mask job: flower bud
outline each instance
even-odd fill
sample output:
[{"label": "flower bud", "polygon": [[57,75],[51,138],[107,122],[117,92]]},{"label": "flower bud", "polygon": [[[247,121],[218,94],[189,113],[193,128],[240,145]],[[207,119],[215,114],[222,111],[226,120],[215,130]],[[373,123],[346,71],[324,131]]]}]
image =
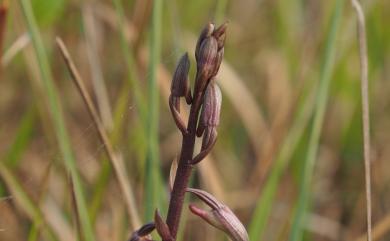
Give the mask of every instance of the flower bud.
[{"label": "flower bud", "polygon": [[191,98],[188,74],[189,73],[190,63],[188,55],[188,53],[185,53],[180,59],[175,71],[172,82],[171,87],[171,95],[174,97],[186,97],[187,103]]},{"label": "flower bud", "polygon": [[195,54],[196,61],[198,61],[199,57],[198,59],[201,44],[202,44],[205,39],[205,38],[210,37],[213,32],[215,28],[215,25],[211,23],[208,23],[201,32],[196,45]]},{"label": "flower bud", "polygon": [[199,91],[203,91],[205,86],[206,86],[211,77],[213,77],[214,71],[216,67],[216,62],[218,50],[218,45],[217,41],[214,37],[210,36],[205,39],[202,43],[199,50],[199,54],[197,62],[197,72],[196,85],[198,86],[197,90]]},{"label": "flower bud", "polygon": [[191,204],[189,207],[192,213],[200,217],[213,226],[221,230],[227,234],[233,241],[249,241],[249,238],[246,229],[240,221],[232,211],[227,206],[220,202],[212,195],[202,190],[190,188],[188,188],[187,191],[193,193],[210,207],[212,209],[209,211],[203,210]]},{"label": "flower bud", "polygon": [[203,101],[203,104],[200,117],[199,124],[197,132],[197,136],[200,137],[203,133],[204,129],[208,127],[214,127],[218,125],[219,124],[221,104],[222,104],[222,95],[219,87],[215,82],[213,79],[209,84],[206,90]]}]

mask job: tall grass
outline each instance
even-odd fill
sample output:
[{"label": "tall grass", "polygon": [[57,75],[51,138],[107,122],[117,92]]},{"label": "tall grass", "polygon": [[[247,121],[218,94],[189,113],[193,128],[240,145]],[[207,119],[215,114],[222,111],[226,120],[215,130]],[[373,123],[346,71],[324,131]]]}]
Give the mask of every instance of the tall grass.
[{"label": "tall grass", "polygon": [[51,71],[44,44],[41,38],[31,6],[31,2],[27,0],[20,0],[19,2],[22,8],[27,26],[30,33],[41,75],[47,97],[49,108],[59,147],[62,154],[65,166],[68,168],[73,180],[80,221],[81,221],[82,230],[85,241],[91,241],[95,240],[93,229],[89,218],[85,196],[78,171],[76,166],[76,162],[73,155],[68,135],[66,129],[65,123],[60,102],[60,98],[55,87]]},{"label": "tall grass", "polygon": [[145,194],[146,192],[145,201],[145,219],[150,221],[153,217],[154,210],[157,206],[161,209],[163,207],[158,205],[162,192],[159,185],[159,139],[158,135],[159,115],[159,93],[157,83],[157,69],[160,62],[161,54],[162,6],[162,0],[157,0],[153,2],[150,38],[149,40],[150,44],[149,65],[148,88],[148,106],[147,137],[147,153],[145,173]]},{"label": "tall grass", "polygon": [[316,96],[314,117],[307,151],[305,163],[303,164],[302,179],[300,182],[300,189],[297,204],[292,226],[289,241],[295,241],[302,240],[304,224],[305,224],[307,211],[310,200],[310,194],[311,184],[313,179],[314,169],[317,157],[317,153],[320,142],[320,137],[329,95],[329,87],[332,77],[332,73],[335,60],[337,35],[341,19],[344,0],[337,0],[333,14],[331,18],[330,29],[329,33],[327,37],[320,71],[318,92]]}]

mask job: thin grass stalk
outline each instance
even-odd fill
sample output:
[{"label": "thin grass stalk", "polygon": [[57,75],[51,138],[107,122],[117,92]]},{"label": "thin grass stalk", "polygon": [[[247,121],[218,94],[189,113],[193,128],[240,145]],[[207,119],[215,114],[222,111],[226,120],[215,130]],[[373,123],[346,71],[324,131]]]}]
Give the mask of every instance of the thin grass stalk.
[{"label": "thin grass stalk", "polygon": [[24,33],[15,40],[10,47],[6,50],[2,56],[1,61],[1,67],[4,68],[13,60],[15,56],[27,46],[30,42],[30,38],[28,34],[26,33]]},{"label": "thin grass stalk", "polygon": [[148,108],[149,110],[147,130],[147,146],[146,171],[145,175],[146,179],[146,188],[145,192],[146,196],[145,215],[145,220],[151,220],[154,215],[154,211],[156,207],[162,208],[158,204],[158,198],[161,193],[157,184],[158,182],[159,158],[158,134],[159,112],[158,110],[159,106],[159,95],[157,83],[157,69],[160,61],[161,49],[161,37],[162,5],[162,0],[155,0],[153,3],[151,28],[150,39],[150,47],[148,89]]},{"label": "thin grass stalk", "polygon": [[43,42],[39,33],[31,5],[30,0],[19,0],[20,5],[21,5],[28,28],[30,33],[41,75],[49,102],[50,113],[54,126],[57,139],[65,164],[72,176],[74,182],[77,204],[79,207],[81,224],[83,229],[83,234],[85,241],[91,241],[95,240],[93,229],[88,215],[87,208],[80,177],[76,166],[76,162],[73,155],[68,135],[66,130],[59,97],[54,85],[54,83],[50,69],[49,64]]},{"label": "thin grass stalk", "polygon": [[360,59],[361,83],[362,109],[363,133],[363,139],[365,174],[366,193],[367,219],[367,240],[372,241],[372,212],[371,189],[371,173],[370,150],[370,130],[369,107],[368,72],[368,67],[367,46],[366,39],[365,18],[363,10],[359,1],[355,0],[350,0],[355,10],[357,15],[358,31],[358,36]]},{"label": "thin grass stalk", "polygon": [[341,16],[344,0],[337,0],[332,18],[331,17],[330,31],[327,38],[323,59],[320,72],[319,87],[316,100],[315,101],[315,110],[313,123],[309,140],[308,149],[304,165],[297,204],[290,235],[289,240],[294,241],[302,240],[303,234],[303,227],[305,223],[305,217],[307,210],[310,197],[310,189],[312,181],[316,157],[319,145],[320,137],[324,119],[325,112],[327,104],[329,89],[334,62],[335,61],[336,43],[337,34],[341,19]]},{"label": "thin grass stalk", "polygon": [[140,219],[136,207],[134,195],[131,187],[129,178],[126,171],[125,166],[122,159],[116,155],[113,146],[112,146],[107,133],[99,116],[96,108],[93,103],[91,98],[84,85],[84,83],[71,58],[70,55],[61,39],[57,38],[57,43],[60,49],[65,62],[71,74],[72,78],[80,93],[92,119],[95,126],[98,131],[99,137],[104,146],[106,153],[110,160],[114,168],[115,173],[122,192],[123,193],[129,216],[132,222],[133,228],[138,228],[141,224]]}]

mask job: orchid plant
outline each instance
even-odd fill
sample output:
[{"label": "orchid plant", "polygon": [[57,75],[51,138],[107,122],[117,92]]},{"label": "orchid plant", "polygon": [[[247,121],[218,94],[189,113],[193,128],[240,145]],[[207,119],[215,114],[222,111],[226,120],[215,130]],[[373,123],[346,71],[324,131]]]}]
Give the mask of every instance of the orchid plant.
[{"label": "orchid plant", "polygon": [[[154,221],[143,226],[132,234],[130,241],[151,241],[150,234],[155,228],[163,241],[176,241],[185,194],[192,193],[209,206],[212,210],[203,210],[190,203],[189,208],[192,213],[200,217],[208,223],[224,232],[234,241],[249,241],[248,235],[244,226],[229,208],[206,191],[187,187],[193,168],[209,154],[217,140],[217,127],[219,123],[222,98],[221,92],[216,80],[216,76],[218,72],[223,58],[227,24],[225,23],[218,27],[209,22],[201,32],[196,45],[195,55],[197,66],[193,94],[191,91],[189,75],[190,63],[187,52],[180,59],[173,76],[169,105],[176,125],[182,134],[182,146],[179,161],[172,163],[170,183],[171,197],[166,222],[156,209]],[[180,101],[183,97],[186,103],[191,106],[187,125],[180,115]],[[202,137],[202,143],[200,152],[194,156],[194,150],[196,137]]]}]

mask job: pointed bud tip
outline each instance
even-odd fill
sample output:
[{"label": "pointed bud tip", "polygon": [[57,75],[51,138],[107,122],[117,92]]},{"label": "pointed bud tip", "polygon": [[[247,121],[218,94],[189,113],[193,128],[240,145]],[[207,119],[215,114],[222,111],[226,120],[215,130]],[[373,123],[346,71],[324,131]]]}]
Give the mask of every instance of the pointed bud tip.
[{"label": "pointed bud tip", "polygon": [[225,22],[218,27],[218,28],[214,30],[213,35],[217,38],[226,33],[227,27],[229,22],[227,21]]}]

